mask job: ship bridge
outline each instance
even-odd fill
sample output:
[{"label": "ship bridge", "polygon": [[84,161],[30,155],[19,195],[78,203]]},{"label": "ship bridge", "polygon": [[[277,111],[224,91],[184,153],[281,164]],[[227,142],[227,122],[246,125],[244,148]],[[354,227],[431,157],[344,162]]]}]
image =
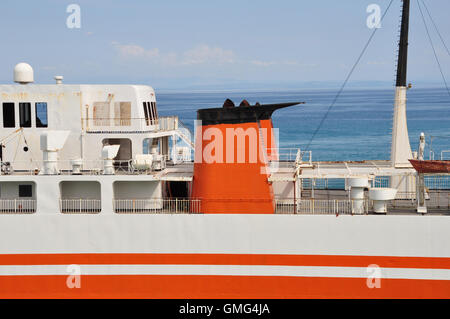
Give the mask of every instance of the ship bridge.
[{"label": "ship bridge", "polygon": [[[2,109],[0,116],[0,124],[2,128],[0,137],[1,161],[10,165],[17,171],[26,170],[41,170],[44,151],[41,147],[41,136],[50,132],[67,132],[63,147],[58,150],[58,160],[61,164],[60,169],[71,169],[75,160],[83,170],[94,170],[100,168],[95,164],[102,160],[102,151],[105,146],[118,145],[118,150],[113,159],[115,165],[128,166],[131,161],[145,157],[157,160],[163,165],[168,160],[176,162],[181,158],[188,158],[193,147],[189,130],[182,125],[177,116],[159,116],[153,87],[140,85],[80,85],[64,84],[62,76],[55,76],[56,83],[48,85],[34,84],[33,70],[27,63],[19,63],[15,69],[15,81],[19,84],[0,85],[0,105]],[[176,143],[180,138],[185,146],[177,147]]]}]

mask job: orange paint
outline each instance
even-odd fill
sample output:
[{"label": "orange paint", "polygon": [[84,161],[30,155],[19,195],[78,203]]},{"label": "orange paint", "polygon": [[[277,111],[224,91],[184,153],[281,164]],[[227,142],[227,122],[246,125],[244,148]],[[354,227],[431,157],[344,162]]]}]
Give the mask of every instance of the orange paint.
[{"label": "orange paint", "polygon": [[[202,143],[196,142],[192,197],[201,199],[201,213],[236,213],[251,214],[274,213],[274,198],[272,186],[268,181],[267,164],[259,152],[265,152],[258,125],[255,121],[250,123],[207,125],[197,129],[203,139]],[[229,134],[239,129],[249,135],[239,143],[239,137],[243,138],[243,134],[237,137]],[[212,132],[219,136],[208,136]]]},{"label": "orange paint", "polygon": [[[68,288],[66,284],[67,276],[58,275],[14,276],[0,276],[0,298],[182,298],[307,298],[450,298],[450,280],[381,279],[381,288],[367,288],[366,278],[293,277],[285,276],[252,276],[184,275],[138,275],[81,275],[81,288]],[[383,267],[438,269],[450,269],[450,258],[434,257],[355,256],[322,255],[234,254],[114,254],[12,254],[0,255],[0,265],[113,264],[230,265],[264,265],[311,266],[365,267],[373,263]]]},{"label": "orange paint", "polygon": [[450,298],[450,281],[430,280],[381,279],[381,288],[368,288],[364,278],[334,278],[300,277],[244,276],[210,276],[150,275],[86,275],[81,277],[81,288],[75,288],[69,289],[66,285],[66,276],[52,276],[0,276],[0,298],[143,298],[186,299],[199,298],[203,299],[214,298],[260,298],[264,299],[281,298]]},{"label": "orange paint", "polygon": [[278,254],[179,254],[153,253],[87,253],[85,254],[0,254],[0,265],[44,265],[91,264],[130,264],[137,265],[141,264],[178,265],[257,265],[280,266],[314,266],[347,267],[366,267],[371,264],[376,264],[383,268],[412,268],[435,269],[450,269],[450,257],[409,257],[387,256],[363,256],[341,255],[300,255]]}]

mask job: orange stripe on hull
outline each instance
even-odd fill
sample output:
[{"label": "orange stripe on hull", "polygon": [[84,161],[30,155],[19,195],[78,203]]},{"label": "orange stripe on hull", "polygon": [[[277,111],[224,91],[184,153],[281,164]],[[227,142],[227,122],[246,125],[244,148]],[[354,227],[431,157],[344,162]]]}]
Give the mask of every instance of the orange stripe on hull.
[{"label": "orange stripe on hull", "polygon": [[145,275],[86,275],[81,277],[81,288],[66,288],[66,276],[0,276],[0,298],[154,298],[175,299],[200,298],[204,299],[213,298],[262,298],[266,299],[277,298],[450,298],[450,281],[426,280],[382,279],[380,288],[367,288],[366,279],[356,278],[277,277],[215,276],[173,276]]},{"label": "orange stripe on hull", "polygon": [[165,265],[260,265],[283,266],[324,266],[347,267],[366,267],[371,264],[375,264],[383,268],[412,268],[435,269],[450,269],[450,257],[409,257],[387,256],[362,256],[340,255],[300,255],[266,254],[175,254],[153,253],[148,254],[140,253],[89,253],[87,254],[0,254],[0,265],[49,265],[88,264],[106,264]]}]

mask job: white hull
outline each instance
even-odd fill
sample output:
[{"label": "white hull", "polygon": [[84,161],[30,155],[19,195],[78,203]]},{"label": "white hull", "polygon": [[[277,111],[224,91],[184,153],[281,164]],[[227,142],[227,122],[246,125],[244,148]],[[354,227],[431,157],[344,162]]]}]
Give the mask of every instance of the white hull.
[{"label": "white hull", "polygon": [[[0,281],[4,282],[0,295],[12,297],[134,297],[157,298],[284,297],[288,298],[311,297],[446,297],[450,296],[450,246],[445,244],[450,238],[448,216],[386,216],[366,215],[362,216],[306,215],[189,215],[152,214],[128,215],[113,214],[83,215],[66,215],[57,212],[49,214],[1,215],[0,232]],[[72,274],[74,264],[79,270],[81,288],[67,288],[67,282]],[[370,285],[374,271],[381,284],[378,288]],[[255,287],[261,285],[260,291],[248,291],[248,281],[254,282]],[[98,280],[106,277],[111,287],[99,286]],[[29,286],[33,283],[41,286],[35,292]],[[187,282],[193,285],[190,289],[180,290]],[[405,291],[405,282],[408,287],[417,287],[410,291]],[[331,286],[341,285],[335,292]],[[159,291],[151,288],[160,285]]]}]

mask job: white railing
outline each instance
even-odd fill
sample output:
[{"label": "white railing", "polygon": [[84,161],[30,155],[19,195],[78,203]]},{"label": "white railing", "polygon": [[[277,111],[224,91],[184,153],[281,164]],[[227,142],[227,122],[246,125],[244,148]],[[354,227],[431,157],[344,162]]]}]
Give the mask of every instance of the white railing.
[{"label": "white railing", "polygon": [[105,118],[95,117],[93,118],[85,118],[86,131],[89,132],[114,131],[126,131],[141,130],[146,127],[150,125],[157,125],[156,121],[152,120],[151,123],[144,118]]},{"label": "white railing", "polygon": [[441,160],[448,160],[449,158],[444,155],[446,154],[450,154],[450,150],[444,150],[442,151],[441,152]]},{"label": "white railing", "polygon": [[450,190],[450,175],[440,175],[438,176],[428,175],[424,177],[425,185],[428,189],[441,190]]},{"label": "white railing", "polygon": [[372,188],[388,188],[390,185],[390,177],[388,176],[375,176],[375,177],[371,182]]},{"label": "white railing", "polygon": [[[296,200],[290,199],[276,199],[276,214],[332,214],[336,215],[343,214],[353,214],[355,206],[354,200],[329,200],[307,199]],[[368,201],[364,201],[364,213],[367,214],[368,212]]]},{"label": "white railing", "polygon": [[391,202],[395,202],[397,200],[401,201],[408,200],[415,200],[416,198],[416,192],[400,191],[399,190],[396,194],[395,199]]},{"label": "white railing", "polygon": [[267,148],[266,150],[268,154],[277,155],[278,159],[276,160],[281,161],[294,161],[298,163],[303,163],[307,162],[311,164],[312,162],[312,152],[310,151],[302,151],[298,148]]},{"label": "white railing", "polygon": [[164,131],[178,130],[178,125],[179,121],[178,120],[178,116],[168,116],[164,117],[160,117],[158,118],[159,130]]},{"label": "white railing", "polygon": [[72,214],[82,214],[86,213],[89,214],[96,213],[100,213],[101,209],[101,200],[93,199],[60,199],[60,209],[61,213]]},{"label": "white railing", "polygon": [[194,140],[194,136],[190,128],[185,125],[184,125],[182,121],[178,121],[177,133],[180,138],[193,150],[195,149]]},{"label": "white railing", "polygon": [[36,200],[12,199],[1,199],[0,202],[0,214],[5,214],[26,213],[34,213],[36,210]]},{"label": "white railing", "polygon": [[161,131],[178,130],[178,116],[167,116],[165,117],[160,117],[155,119],[137,118],[85,118],[86,131],[89,133],[115,132],[145,131],[150,130]]},{"label": "white railing", "polygon": [[164,214],[197,214],[201,213],[201,200],[197,199],[191,199],[179,198],[169,199],[156,198],[152,199],[118,199],[113,201],[114,211],[117,213],[146,213],[155,214],[159,213]]},{"label": "white railing", "polygon": [[[425,198],[425,203],[427,207],[431,209],[444,210],[450,211],[450,194],[448,191],[435,190],[431,191],[426,191]],[[388,207],[393,208],[410,208],[412,209],[416,207],[416,192],[399,192],[394,200],[389,201]]]},{"label": "white railing", "polygon": [[299,148],[295,160],[297,164],[307,163],[310,165],[312,165],[312,151],[301,151]]},{"label": "white railing", "polygon": [[[100,159],[96,160],[83,160],[81,164],[80,171],[77,173],[73,171],[73,167],[72,160],[61,160],[57,161],[58,173],[60,175],[71,175],[75,174],[84,175],[99,175],[103,174],[104,166],[104,161]],[[12,174],[33,175],[39,175],[44,166],[44,161],[40,160],[31,160],[29,161],[16,161],[9,163],[8,167],[9,167],[8,171],[1,171],[0,175]],[[132,159],[128,160],[113,160],[114,171],[118,174],[139,174],[151,172],[151,169],[141,170],[134,168]],[[162,158],[167,161],[167,155]]]}]

